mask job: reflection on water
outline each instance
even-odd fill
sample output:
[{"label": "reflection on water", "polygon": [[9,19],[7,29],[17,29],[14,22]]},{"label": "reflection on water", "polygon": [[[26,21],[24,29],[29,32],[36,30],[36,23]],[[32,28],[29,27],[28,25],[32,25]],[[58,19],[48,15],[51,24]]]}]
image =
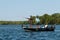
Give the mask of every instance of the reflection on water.
[{"label": "reflection on water", "polygon": [[60,26],[59,28],[60,24],[59,26],[58,24],[56,28],[55,31],[51,32],[26,32],[19,26],[21,25],[0,25],[0,40],[60,40],[60,28],[59,30]]}]

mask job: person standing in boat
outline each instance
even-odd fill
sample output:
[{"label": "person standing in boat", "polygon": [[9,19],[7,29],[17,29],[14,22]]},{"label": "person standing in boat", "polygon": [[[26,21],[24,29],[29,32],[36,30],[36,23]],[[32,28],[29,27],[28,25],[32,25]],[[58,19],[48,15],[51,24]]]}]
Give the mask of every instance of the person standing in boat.
[{"label": "person standing in boat", "polygon": [[32,24],[33,20],[32,18],[27,18],[30,25],[30,28],[32,28]]},{"label": "person standing in boat", "polygon": [[38,28],[40,28],[40,24],[39,26],[40,22],[39,24],[40,20],[37,18],[36,17],[37,27]]}]

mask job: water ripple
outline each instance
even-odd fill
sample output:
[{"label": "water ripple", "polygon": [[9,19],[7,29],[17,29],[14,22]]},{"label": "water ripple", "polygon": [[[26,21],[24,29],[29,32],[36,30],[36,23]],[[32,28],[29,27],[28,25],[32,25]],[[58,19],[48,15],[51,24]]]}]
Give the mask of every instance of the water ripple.
[{"label": "water ripple", "polygon": [[[7,27],[3,26],[5,27],[0,27],[0,40],[60,40],[60,31],[55,30],[54,32],[26,32],[21,28],[18,26],[15,27],[15,24],[13,27],[11,24],[11,27],[5,26]],[[9,26],[10,26],[10,25],[9,24]]]}]

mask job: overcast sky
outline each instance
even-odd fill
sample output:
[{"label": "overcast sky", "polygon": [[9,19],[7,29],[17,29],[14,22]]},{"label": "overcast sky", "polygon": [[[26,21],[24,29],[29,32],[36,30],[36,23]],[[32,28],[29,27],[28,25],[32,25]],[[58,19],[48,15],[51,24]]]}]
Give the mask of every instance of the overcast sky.
[{"label": "overcast sky", "polygon": [[14,21],[25,20],[25,18],[29,17],[31,15],[42,15],[46,13],[48,14],[57,13],[57,12],[60,13],[60,0],[0,0],[0,20],[3,20],[8,21],[6,20],[10,21]]}]

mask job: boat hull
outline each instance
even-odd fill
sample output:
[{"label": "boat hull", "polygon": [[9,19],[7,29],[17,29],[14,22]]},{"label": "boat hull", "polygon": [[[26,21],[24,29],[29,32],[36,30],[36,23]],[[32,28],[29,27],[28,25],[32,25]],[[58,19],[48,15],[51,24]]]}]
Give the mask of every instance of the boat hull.
[{"label": "boat hull", "polygon": [[24,28],[25,31],[54,31],[55,27],[50,27],[48,28]]}]

